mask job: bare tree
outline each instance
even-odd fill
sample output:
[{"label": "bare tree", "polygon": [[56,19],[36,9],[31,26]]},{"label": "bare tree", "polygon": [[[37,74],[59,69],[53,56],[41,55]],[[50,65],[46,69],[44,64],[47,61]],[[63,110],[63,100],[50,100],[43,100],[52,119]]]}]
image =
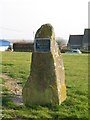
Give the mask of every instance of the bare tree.
[{"label": "bare tree", "polygon": [[64,39],[60,37],[58,37],[57,39],[56,37],[56,42],[57,42],[60,49],[61,49],[66,46],[67,46],[67,40]]}]

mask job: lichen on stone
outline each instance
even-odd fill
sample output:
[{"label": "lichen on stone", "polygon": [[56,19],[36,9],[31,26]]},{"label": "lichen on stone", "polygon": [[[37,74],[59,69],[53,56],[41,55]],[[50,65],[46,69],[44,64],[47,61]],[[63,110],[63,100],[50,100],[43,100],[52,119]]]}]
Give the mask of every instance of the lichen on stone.
[{"label": "lichen on stone", "polygon": [[53,26],[52,28],[51,24],[45,24],[41,26],[37,31],[35,35],[35,38],[50,38],[52,36],[53,30]]}]

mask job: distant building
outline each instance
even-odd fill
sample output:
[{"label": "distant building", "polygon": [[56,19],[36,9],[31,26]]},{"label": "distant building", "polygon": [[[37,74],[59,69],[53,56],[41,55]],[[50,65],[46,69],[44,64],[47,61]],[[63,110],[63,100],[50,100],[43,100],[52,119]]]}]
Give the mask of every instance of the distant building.
[{"label": "distant building", "polygon": [[82,47],[83,49],[87,49],[88,50],[89,49],[90,51],[90,29],[85,29],[83,38],[82,43]]},{"label": "distant building", "polygon": [[8,50],[8,49],[10,46],[10,42],[7,40],[1,39],[0,42],[0,51],[4,51]]},{"label": "distant building", "polygon": [[71,48],[75,49],[78,48],[78,49],[82,48],[82,43],[83,35],[70,35],[68,44],[68,48],[73,49]]},{"label": "distant building", "polygon": [[22,52],[29,52],[33,51],[34,47],[34,43],[30,42],[16,42],[18,43],[13,43],[13,51]]},{"label": "distant building", "polygon": [[69,40],[67,46],[69,49],[83,49],[87,50],[90,49],[90,29],[85,29],[84,31],[84,35],[71,35],[69,36]]}]

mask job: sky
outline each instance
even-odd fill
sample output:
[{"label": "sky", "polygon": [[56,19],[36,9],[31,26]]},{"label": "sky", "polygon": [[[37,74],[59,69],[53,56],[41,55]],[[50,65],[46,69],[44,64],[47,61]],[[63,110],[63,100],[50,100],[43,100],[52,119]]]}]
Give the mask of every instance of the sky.
[{"label": "sky", "polygon": [[0,39],[21,39],[26,40],[26,39],[30,40],[34,39],[35,34],[37,30],[42,24],[49,23],[54,27],[55,35],[55,37],[60,37],[68,40],[70,34],[84,34],[84,29],[87,28],[88,28],[88,0],[0,0]]}]

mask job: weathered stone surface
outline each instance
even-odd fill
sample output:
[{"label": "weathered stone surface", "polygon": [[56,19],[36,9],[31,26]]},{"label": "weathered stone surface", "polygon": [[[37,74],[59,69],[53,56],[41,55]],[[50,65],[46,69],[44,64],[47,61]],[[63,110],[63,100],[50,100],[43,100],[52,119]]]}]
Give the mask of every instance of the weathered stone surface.
[{"label": "weathered stone surface", "polygon": [[66,99],[66,89],[65,82],[64,67],[63,62],[60,51],[59,50],[58,46],[55,41],[55,35],[53,29],[53,28],[50,24],[46,24],[39,27],[41,28],[37,30],[35,37],[35,39],[38,38],[50,38],[51,40],[51,51],[46,53],[37,52],[33,52],[32,55],[31,71],[30,74],[29,78],[26,83],[23,89],[23,99],[24,103],[28,105],[31,104],[39,104],[43,105],[48,104],[59,104]]},{"label": "weathered stone surface", "polygon": [[35,38],[50,38],[52,35],[54,31],[53,30],[53,26],[52,28],[51,24],[44,24],[46,25],[42,25],[37,31],[35,35]]}]

